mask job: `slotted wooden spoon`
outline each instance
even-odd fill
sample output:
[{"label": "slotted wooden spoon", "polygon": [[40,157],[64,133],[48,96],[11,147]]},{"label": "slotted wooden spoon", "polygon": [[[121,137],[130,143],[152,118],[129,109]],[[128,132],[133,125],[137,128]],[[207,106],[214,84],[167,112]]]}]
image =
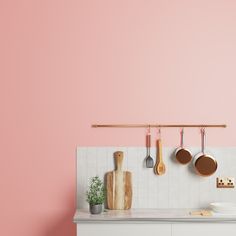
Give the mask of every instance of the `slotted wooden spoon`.
[{"label": "slotted wooden spoon", "polygon": [[157,175],[161,175],[165,174],[166,169],[165,166],[164,161],[163,163],[162,152],[162,143],[161,138],[158,138],[156,143],[157,147],[156,163],[154,167],[154,173]]}]

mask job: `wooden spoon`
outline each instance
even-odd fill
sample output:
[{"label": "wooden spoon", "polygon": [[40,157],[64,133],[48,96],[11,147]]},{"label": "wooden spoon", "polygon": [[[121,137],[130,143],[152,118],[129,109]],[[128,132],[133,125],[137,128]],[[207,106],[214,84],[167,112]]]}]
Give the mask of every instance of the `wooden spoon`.
[{"label": "wooden spoon", "polygon": [[162,144],[161,139],[157,139],[157,148],[156,163],[154,167],[154,173],[158,175],[162,175],[165,174],[166,169],[165,166],[165,165],[162,158]]}]

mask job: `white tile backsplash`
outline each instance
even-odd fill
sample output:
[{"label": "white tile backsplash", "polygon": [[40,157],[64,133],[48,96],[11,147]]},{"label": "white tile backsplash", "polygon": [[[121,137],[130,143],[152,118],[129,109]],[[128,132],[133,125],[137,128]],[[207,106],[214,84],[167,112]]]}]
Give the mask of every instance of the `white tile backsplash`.
[{"label": "white tile backsplash", "polygon": [[[187,165],[181,165],[174,160],[174,148],[163,148],[163,158],[166,165],[166,173],[162,176],[155,175],[152,169],[145,168],[146,148],[142,147],[77,147],[77,208],[87,208],[86,198],[85,194],[87,189],[89,179],[93,176],[97,175],[103,179],[105,173],[114,169],[113,153],[119,150],[124,152],[123,170],[128,170],[132,172],[133,194],[133,199],[132,208],[191,208],[206,207],[210,202],[219,201],[236,201],[236,189],[216,189],[216,176],[225,176],[236,177],[236,147],[222,148],[208,148],[208,151],[215,157],[218,163],[218,169],[216,173],[209,177],[202,177],[195,174],[191,163]],[[194,155],[199,152],[199,148],[189,148]],[[151,156],[155,159],[155,148],[151,148]]]}]

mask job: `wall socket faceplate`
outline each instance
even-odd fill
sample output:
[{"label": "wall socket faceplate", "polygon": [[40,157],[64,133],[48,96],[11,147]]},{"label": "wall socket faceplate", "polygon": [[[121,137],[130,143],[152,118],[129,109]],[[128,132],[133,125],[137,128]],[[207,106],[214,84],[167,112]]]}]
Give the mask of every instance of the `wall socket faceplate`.
[{"label": "wall socket faceplate", "polygon": [[218,188],[234,188],[235,186],[235,181],[233,177],[217,177],[216,181],[217,187]]}]

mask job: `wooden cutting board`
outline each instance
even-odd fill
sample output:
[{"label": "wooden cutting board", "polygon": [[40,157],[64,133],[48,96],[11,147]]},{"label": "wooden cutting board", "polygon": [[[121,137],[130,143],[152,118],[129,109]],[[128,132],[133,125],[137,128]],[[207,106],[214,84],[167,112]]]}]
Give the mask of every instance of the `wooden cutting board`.
[{"label": "wooden cutting board", "polygon": [[122,171],[123,153],[124,152],[118,151],[114,153],[115,169],[116,170],[107,173],[105,177],[106,179],[107,202],[107,205],[108,209],[117,210],[119,210],[130,209],[132,204],[132,176],[131,172],[127,171]]}]

